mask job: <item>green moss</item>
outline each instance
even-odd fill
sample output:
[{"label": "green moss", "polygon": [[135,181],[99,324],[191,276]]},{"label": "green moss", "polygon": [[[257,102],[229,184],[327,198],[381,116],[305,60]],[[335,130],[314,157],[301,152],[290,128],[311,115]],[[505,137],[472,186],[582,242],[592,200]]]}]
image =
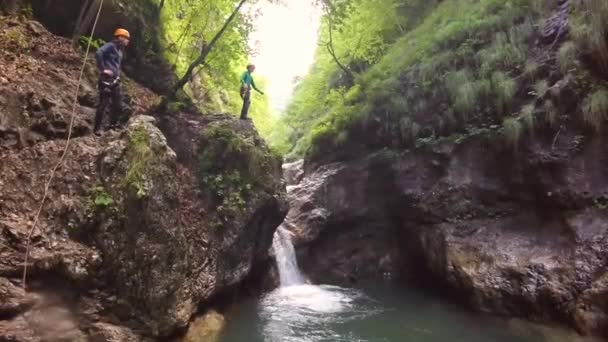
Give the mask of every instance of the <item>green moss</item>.
[{"label": "green moss", "polygon": [[125,183],[127,187],[134,190],[137,197],[140,198],[147,196],[147,186],[148,172],[149,172],[153,162],[153,154],[151,149],[147,130],[143,127],[137,127],[136,129],[129,131],[129,141],[127,149],[127,155],[128,167],[125,179]]},{"label": "green moss", "polygon": [[241,130],[238,123],[226,122],[215,122],[202,130],[201,135],[201,142],[199,150],[199,166],[198,177],[201,190],[211,201],[212,207],[217,211],[220,221],[241,217],[248,208],[248,204],[267,193],[274,193],[277,182],[274,176],[278,161],[275,156],[265,147],[259,139],[246,130]]},{"label": "green moss", "polygon": [[12,52],[20,52],[29,51],[31,42],[31,37],[22,32],[18,27],[8,29],[0,34],[0,41],[2,41],[2,45],[8,50]]}]

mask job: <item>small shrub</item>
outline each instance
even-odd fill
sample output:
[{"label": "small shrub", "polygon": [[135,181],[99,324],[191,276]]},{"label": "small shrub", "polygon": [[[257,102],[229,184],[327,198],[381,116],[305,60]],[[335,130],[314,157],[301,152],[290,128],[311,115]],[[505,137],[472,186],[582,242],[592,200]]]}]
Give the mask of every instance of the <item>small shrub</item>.
[{"label": "small shrub", "polygon": [[470,113],[474,112],[477,103],[479,99],[479,89],[469,69],[464,69],[456,72],[451,73],[447,76],[446,83],[447,90],[450,96],[451,101],[455,111],[464,119],[468,118]]},{"label": "small shrub", "polygon": [[515,81],[503,72],[494,72],[492,75],[492,86],[494,94],[494,99],[496,108],[499,113],[507,113],[510,109],[515,95],[517,91],[517,85]]},{"label": "small shrub", "polygon": [[528,104],[524,106],[523,106],[520,112],[520,116],[527,129],[532,132],[534,128],[535,118],[536,109],[534,104]]},{"label": "small shrub", "polygon": [[506,118],[503,122],[503,133],[506,141],[508,145],[513,146],[518,146],[523,130],[522,124],[515,118],[509,117],[511,118]]},{"label": "small shrub", "polygon": [[80,36],[78,41],[81,48],[86,49],[90,42],[90,46],[95,50],[96,50],[102,47],[106,42],[106,41],[100,38],[94,39],[92,39],[88,36]]},{"label": "small shrub", "polygon": [[583,114],[584,122],[594,129],[594,130],[599,131],[603,121],[605,120],[608,114],[608,89],[602,88],[597,90],[591,94],[584,100],[583,105]]},{"label": "small shrub", "polygon": [[567,41],[560,48],[557,55],[558,62],[561,72],[565,74],[573,70],[577,66],[578,49],[575,43],[571,41]]},{"label": "small shrub", "polygon": [[26,18],[32,18],[34,17],[33,8],[31,4],[27,4],[21,8],[21,15]]},{"label": "small shrub", "polygon": [[108,207],[114,203],[114,201],[112,197],[105,189],[102,185],[97,184],[92,190],[91,192],[93,203],[96,207],[100,208],[104,208]]},{"label": "small shrub", "polygon": [[547,80],[539,80],[534,84],[533,89],[534,87],[533,95],[534,95],[538,98],[543,98],[547,93],[549,89],[549,85]]},{"label": "small shrub", "polygon": [[596,61],[604,68],[608,68],[608,43],[605,38],[608,34],[608,2],[604,0],[580,0],[575,3],[576,11],[569,22],[571,31],[575,41],[580,42],[583,47],[589,50]]},{"label": "small shrub", "polygon": [[12,28],[5,31],[4,33],[0,34],[0,39],[4,44],[7,48],[7,50],[14,52],[21,52],[29,50],[31,41],[30,37],[22,32],[17,28]]},{"label": "small shrub", "polygon": [[558,119],[558,112],[557,108],[553,102],[553,101],[549,100],[549,99],[544,102],[545,118],[545,120],[550,126],[555,127],[557,123]]},{"label": "small shrub", "polygon": [[524,74],[527,78],[532,79],[534,79],[536,76],[538,72],[540,67],[538,63],[534,62],[528,62],[524,67]]}]

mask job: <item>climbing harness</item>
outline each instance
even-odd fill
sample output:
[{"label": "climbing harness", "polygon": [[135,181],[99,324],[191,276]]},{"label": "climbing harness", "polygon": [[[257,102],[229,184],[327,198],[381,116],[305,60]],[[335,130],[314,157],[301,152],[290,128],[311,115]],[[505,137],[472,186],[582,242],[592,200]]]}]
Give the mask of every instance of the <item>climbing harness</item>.
[{"label": "climbing harness", "polygon": [[106,93],[111,92],[113,88],[117,86],[120,80],[120,77],[116,77],[112,78],[102,78],[98,87],[99,90]]},{"label": "climbing harness", "polygon": [[59,160],[52,170],[45,185],[43,197],[42,198],[31,228],[28,233],[26,241],[26,248],[23,267],[22,284],[24,290],[26,290],[26,286],[28,262],[31,243],[31,237],[38,224],[45,202],[48,196],[48,192],[54,178],[57,170],[63,163],[67,154],[70,144],[78,101],[78,95],[86,66],[92,40],[101,12],[103,6],[104,0],[101,0],[91,32],[84,58],[83,63],[81,68],[74,98],[68,130],[68,134],[63,152]]}]

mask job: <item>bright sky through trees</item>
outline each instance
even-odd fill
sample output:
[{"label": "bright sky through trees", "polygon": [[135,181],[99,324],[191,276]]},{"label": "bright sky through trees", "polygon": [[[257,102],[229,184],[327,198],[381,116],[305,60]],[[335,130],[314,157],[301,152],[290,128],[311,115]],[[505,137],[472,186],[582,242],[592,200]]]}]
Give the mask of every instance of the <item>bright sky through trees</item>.
[{"label": "bright sky through trees", "polygon": [[255,56],[251,56],[251,61],[256,64],[256,74],[266,78],[268,82],[267,89],[264,89],[270,100],[272,109],[279,115],[285,108],[291,96],[294,85],[294,79],[305,75],[313,61],[316,48],[320,14],[319,9],[312,5],[312,1],[306,0],[286,0],[284,5],[270,4],[264,1],[258,4],[261,15],[254,23],[255,30],[250,37],[250,44],[257,52]]}]

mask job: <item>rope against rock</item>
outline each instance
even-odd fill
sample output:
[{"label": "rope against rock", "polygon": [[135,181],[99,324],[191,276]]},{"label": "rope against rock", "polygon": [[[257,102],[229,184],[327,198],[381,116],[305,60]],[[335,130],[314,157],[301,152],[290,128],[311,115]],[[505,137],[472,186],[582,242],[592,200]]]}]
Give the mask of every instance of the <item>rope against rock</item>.
[{"label": "rope against rock", "polygon": [[62,154],[58,162],[53,168],[45,185],[44,193],[42,199],[31,228],[28,233],[26,241],[26,248],[23,267],[22,284],[24,290],[26,290],[26,286],[28,262],[31,243],[31,237],[38,224],[45,202],[48,196],[48,192],[54,178],[57,170],[63,163],[68,151],[71,139],[74,121],[76,113],[76,108],[78,104],[78,96],[91,45],[93,37],[100,15],[103,6],[104,0],[101,0],[99,6],[93,25],[87,46],[82,66],[80,70],[79,78],[77,84],[76,92],[74,98],[66,143]]}]

